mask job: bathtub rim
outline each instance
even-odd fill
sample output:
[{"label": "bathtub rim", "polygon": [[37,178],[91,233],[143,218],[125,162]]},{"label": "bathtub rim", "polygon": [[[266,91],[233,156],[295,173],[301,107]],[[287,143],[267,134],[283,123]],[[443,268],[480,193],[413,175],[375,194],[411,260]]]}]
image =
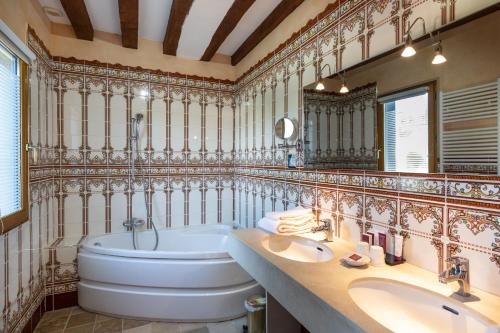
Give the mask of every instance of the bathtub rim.
[{"label": "bathtub rim", "polygon": [[[92,244],[101,238],[112,235],[127,235],[132,243],[131,232],[125,232],[121,232],[92,236],[88,236],[79,246],[80,249],[97,254],[110,256],[123,257],[151,259],[192,260],[215,259],[231,258],[227,250],[205,251],[164,251],[142,250],[137,250],[116,248],[99,246]],[[197,230],[208,230],[212,229],[228,231],[225,237],[229,236],[232,229],[230,225],[222,224],[205,224],[207,225],[185,226],[174,227],[159,230],[160,233],[165,232],[180,232],[187,233],[191,232],[196,233]],[[153,234],[153,230],[142,231],[140,232]]]}]

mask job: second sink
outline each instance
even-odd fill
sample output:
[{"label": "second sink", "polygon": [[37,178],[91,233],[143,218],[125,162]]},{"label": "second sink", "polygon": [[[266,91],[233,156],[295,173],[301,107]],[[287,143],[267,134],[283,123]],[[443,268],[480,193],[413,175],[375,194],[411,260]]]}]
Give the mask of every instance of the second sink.
[{"label": "second sink", "polygon": [[296,236],[286,236],[273,235],[266,237],[261,241],[265,249],[278,256],[291,260],[296,261],[313,263],[320,262],[325,262],[333,259],[334,255],[330,248],[318,242],[308,239]]},{"label": "second sink", "polygon": [[391,280],[375,278],[365,278],[353,282],[349,289],[349,293],[354,302],[371,317],[392,331],[398,333],[466,333],[470,332],[479,333],[499,333],[499,327],[484,316],[468,308],[459,302],[425,289],[411,285]]}]

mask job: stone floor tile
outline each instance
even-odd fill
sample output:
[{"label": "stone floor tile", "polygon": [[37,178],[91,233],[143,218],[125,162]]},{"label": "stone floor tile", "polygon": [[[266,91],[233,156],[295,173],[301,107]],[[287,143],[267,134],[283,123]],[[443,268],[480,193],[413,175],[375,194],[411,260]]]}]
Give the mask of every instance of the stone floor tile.
[{"label": "stone floor tile", "polygon": [[110,319],[108,320],[103,321],[99,322],[96,322],[94,328],[94,333],[109,333],[122,332],[122,319]]},{"label": "stone floor tile", "polygon": [[94,323],[96,318],[96,315],[92,313],[87,312],[83,312],[81,313],[73,314],[70,316],[68,321],[66,327],[67,328],[84,325],[85,324]]},{"label": "stone floor tile", "polygon": [[179,324],[175,323],[157,322],[155,322],[151,324],[151,333],[180,333],[179,326]]},{"label": "stone floor tile", "polygon": [[98,314],[96,316],[96,322],[98,322],[114,319],[119,319],[121,318],[112,317],[104,315]]},{"label": "stone floor tile", "polygon": [[147,325],[151,323],[150,321],[137,320],[129,319],[124,319],[123,322],[123,329],[129,329]]},{"label": "stone floor tile", "polygon": [[63,309],[52,311],[45,312],[42,318],[42,321],[49,321],[62,320],[66,320],[69,316],[72,310],[72,308],[67,308]]},{"label": "stone floor tile", "polygon": [[51,317],[45,317],[45,314],[37,327],[38,332],[36,333],[51,333],[55,331],[62,331],[65,327],[69,316],[59,317],[49,316]]},{"label": "stone floor tile", "polygon": [[206,323],[180,323],[179,326],[179,331],[182,333],[209,333],[209,330]]},{"label": "stone floor tile", "polygon": [[85,310],[78,306],[77,306],[75,307],[74,307],[71,313],[71,315],[74,315],[75,314],[87,312],[87,313],[89,312]]},{"label": "stone floor tile", "polygon": [[[153,331],[153,324],[150,323],[148,324],[132,328],[125,329],[125,327],[124,326],[123,333],[152,333]],[[169,333],[169,331],[166,332]],[[162,332],[164,332],[163,330]]]},{"label": "stone floor tile", "polygon": [[93,331],[94,326],[94,322],[84,325],[67,328],[64,331],[64,333],[92,333]]},{"label": "stone floor tile", "polygon": [[240,333],[242,332],[242,328],[238,329],[234,322],[230,321],[227,322],[213,323],[208,324],[207,327],[210,333]]},{"label": "stone floor tile", "polygon": [[34,333],[62,333],[63,331],[62,329],[58,330],[51,327],[43,327],[37,326],[37,327],[34,331]]}]

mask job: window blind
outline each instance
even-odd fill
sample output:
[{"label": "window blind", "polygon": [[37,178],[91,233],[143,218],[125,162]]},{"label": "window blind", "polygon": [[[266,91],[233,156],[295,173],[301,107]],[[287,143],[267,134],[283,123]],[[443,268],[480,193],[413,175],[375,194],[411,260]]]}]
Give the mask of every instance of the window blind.
[{"label": "window blind", "polygon": [[384,170],[396,172],[414,172],[427,173],[429,169],[428,136],[429,127],[428,118],[428,95],[427,90],[423,91],[412,91],[408,94],[400,95],[395,98],[387,99],[384,105]]},{"label": "window blind", "polygon": [[16,212],[22,208],[21,165],[21,114],[20,85],[20,75],[19,62],[17,57],[0,44],[0,217],[6,216]]}]

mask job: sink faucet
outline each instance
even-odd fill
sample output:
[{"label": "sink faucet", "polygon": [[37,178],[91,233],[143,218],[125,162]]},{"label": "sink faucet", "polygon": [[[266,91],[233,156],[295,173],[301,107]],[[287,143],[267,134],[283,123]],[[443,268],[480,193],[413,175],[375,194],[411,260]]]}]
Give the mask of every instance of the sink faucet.
[{"label": "sink faucet", "polygon": [[460,288],[456,293],[462,296],[466,297],[470,296],[470,284],[469,263],[469,259],[462,257],[455,256],[447,259],[446,264],[447,268],[439,276],[439,281],[442,283],[446,283],[454,281],[458,281]]},{"label": "sink faucet", "polygon": [[318,222],[319,225],[317,227],[313,227],[311,228],[311,232],[313,233],[321,231],[329,231],[331,227],[331,220],[329,219],[320,219]]}]

